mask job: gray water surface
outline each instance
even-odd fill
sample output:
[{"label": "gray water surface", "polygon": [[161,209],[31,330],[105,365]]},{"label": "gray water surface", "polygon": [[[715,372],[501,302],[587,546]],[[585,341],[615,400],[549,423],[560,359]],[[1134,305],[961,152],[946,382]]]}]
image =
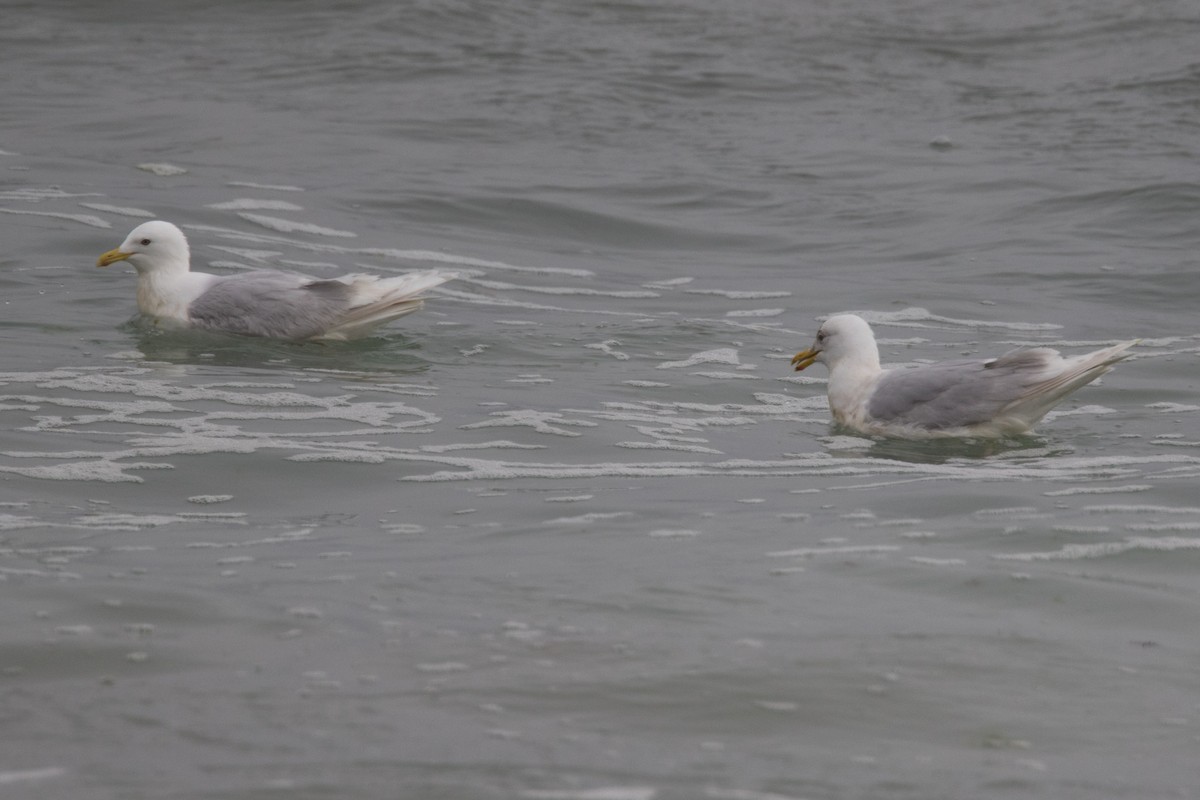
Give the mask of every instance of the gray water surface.
[{"label": "gray water surface", "polygon": [[[511,798],[595,800],[912,798],[1188,798],[1200,796],[1200,442],[1198,156],[1200,13],[1191,2],[930,2],[408,3],[352,2],[25,4],[5,13],[0,134],[0,598],[0,796],[19,798]],[[885,362],[908,364],[1040,344],[1075,353],[1138,337],[1137,356],[1054,411],[1035,435],[999,442],[910,442],[859,438],[830,426],[822,369],[788,370],[824,315],[854,310],[874,321]],[[460,272],[421,311],[366,342],[306,345],[162,331],[135,319],[133,270],[91,266],[145,218],[173,220],[189,234],[196,268],[221,273],[271,266],[320,276],[442,267]]]}]

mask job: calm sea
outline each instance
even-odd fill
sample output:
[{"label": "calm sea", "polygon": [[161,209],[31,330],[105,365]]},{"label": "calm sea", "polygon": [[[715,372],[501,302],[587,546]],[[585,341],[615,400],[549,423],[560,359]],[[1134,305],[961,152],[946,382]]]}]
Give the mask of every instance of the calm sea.
[{"label": "calm sea", "polygon": [[[1200,796],[1200,28],[1196,2],[645,0],[70,2],[8,3],[0,31],[0,620],[0,797],[28,799],[858,800],[1189,798]],[[913,363],[1045,343],[1072,353],[1138,337],[1137,356],[1060,407],[1033,436],[997,443],[910,443],[853,437],[830,426],[822,370],[788,371],[823,316],[852,309],[874,320],[886,362]],[[364,343],[312,346],[163,332],[135,322],[133,270],[92,266],[141,220],[171,219],[190,235],[195,266],[218,274],[271,266],[326,277],[441,267],[461,273],[420,312]]]}]

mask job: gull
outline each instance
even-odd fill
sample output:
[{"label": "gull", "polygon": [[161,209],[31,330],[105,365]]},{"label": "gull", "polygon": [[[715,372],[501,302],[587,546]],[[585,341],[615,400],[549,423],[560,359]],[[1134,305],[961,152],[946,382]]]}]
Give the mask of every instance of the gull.
[{"label": "gull", "polygon": [[142,314],[162,325],[291,340],[326,340],[341,341],[366,336],[376,328],[423,307],[422,292],[455,277],[453,273],[434,271],[415,272],[391,278],[356,273],[329,280],[275,270],[258,270],[224,276],[191,271],[188,241],[181,230],[170,222],[156,220],[137,225],[120,246],[99,256],[98,268],[126,260],[137,270],[137,307]]},{"label": "gull", "polygon": [[820,327],[812,346],[796,354],[791,362],[798,372],[818,361],[829,369],[828,398],[835,422],[858,432],[912,438],[947,437],[998,437],[1028,432],[1046,413],[1072,392],[1111,370],[1113,364],[1132,355],[1126,352],[1138,340],[1127,341],[1083,355],[1063,357],[1055,350],[1043,347],[1014,350],[993,359],[962,359],[903,369],[881,369],[877,344],[869,324],[859,316],[848,314],[829,317]]}]

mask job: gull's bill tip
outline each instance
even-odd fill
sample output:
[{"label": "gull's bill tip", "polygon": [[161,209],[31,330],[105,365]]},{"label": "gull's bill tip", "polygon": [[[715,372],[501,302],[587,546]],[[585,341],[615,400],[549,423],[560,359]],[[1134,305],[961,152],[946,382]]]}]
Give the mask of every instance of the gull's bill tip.
[{"label": "gull's bill tip", "polygon": [[794,367],[795,371],[801,371],[813,364],[816,360],[818,353],[811,348],[799,352],[792,358],[791,362]]},{"label": "gull's bill tip", "polygon": [[104,253],[98,258],[96,267],[105,267],[122,260],[126,260],[131,254],[122,252],[120,249],[114,249]]}]

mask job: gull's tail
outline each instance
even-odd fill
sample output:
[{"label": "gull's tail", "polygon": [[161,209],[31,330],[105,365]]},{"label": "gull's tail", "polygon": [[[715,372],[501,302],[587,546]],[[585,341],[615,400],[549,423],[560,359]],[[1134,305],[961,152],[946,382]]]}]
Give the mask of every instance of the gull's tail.
[{"label": "gull's tail", "polygon": [[1003,410],[1004,416],[1018,419],[1031,427],[1055,406],[1076,390],[1098,378],[1111,370],[1114,364],[1131,356],[1128,350],[1141,340],[1131,340],[1089,353],[1067,358],[1058,357],[1054,362],[1047,364],[1046,377],[1030,386]]},{"label": "gull's tail", "polygon": [[342,319],[319,338],[342,340],[358,338],[366,335],[376,328],[398,318],[419,310],[423,305],[423,292],[458,277],[457,273],[437,270],[431,270],[387,278],[365,274],[348,275],[340,279],[351,287],[350,306]]}]

